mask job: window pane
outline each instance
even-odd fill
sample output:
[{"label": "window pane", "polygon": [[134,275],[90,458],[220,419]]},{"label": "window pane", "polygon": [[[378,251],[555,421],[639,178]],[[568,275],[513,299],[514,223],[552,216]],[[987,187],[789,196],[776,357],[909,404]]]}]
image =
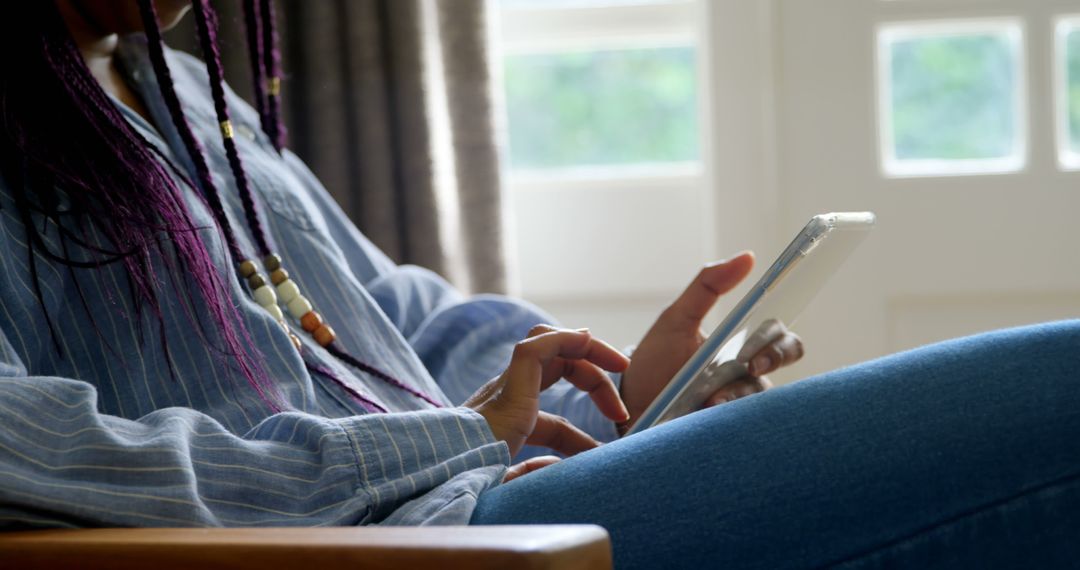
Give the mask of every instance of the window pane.
[{"label": "window pane", "polygon": [[883,43],[887,100],[886,117],[892,140],[885,140],[886,170],[896,174],[988,173],[1015,170],[1022,165],[1024,131],[1020,114],[1019,30],[1006,26],[998,30],[959,32],[954,31],[928,32],[912,27],[886,34]]},{"label": "window pane", "polygon": [[[1064,51],[1064,83],[1061,87],[1064,91],[1068,138],[1068,154],[1069,159],[1065,162],[1074,163],[1078,162],[1077,157],[1080,152],[1080,31],[1075,23],[1065,23],[1060,30]],[[1068,166],[1074,167],[1075,163]]]},{"label": "window pane", "polygon": [[510,137],[510,164],[514,169],[538,169],[593,165],[619,165],[695,161],[698,157],[696,64],[693,47],[510,55],[504,60]]}]

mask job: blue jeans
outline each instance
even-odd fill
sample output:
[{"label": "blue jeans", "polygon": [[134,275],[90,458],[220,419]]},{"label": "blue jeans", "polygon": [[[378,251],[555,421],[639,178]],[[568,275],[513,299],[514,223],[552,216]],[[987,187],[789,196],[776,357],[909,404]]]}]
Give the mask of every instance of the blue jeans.
[{"label": "blue jeans", "polygon": [[823,375],[697,413],[572,458],[482,494],[472,524],[596,523],[610,531],[617,568],[802,568],[832,566],[847,568],[1080,568],[1080,320],[994,332],[926,347]]}]

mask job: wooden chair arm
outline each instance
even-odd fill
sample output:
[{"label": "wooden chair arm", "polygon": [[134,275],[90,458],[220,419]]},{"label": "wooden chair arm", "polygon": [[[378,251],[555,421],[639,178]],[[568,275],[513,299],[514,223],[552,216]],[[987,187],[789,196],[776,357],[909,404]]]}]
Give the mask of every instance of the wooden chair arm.
[{"label": "wooden chair arm", "polygon": [[422,568],[482,570],[507,568],[522,569],[603,570],[612,568],[609,535],[600,527],[587,525],[543,526],[414,527],[379,527],[194,529],[169,528],[58,530],[0,533],[0,566],[7,568],[66,568],[131,570],[214,569],[237,569],[268,570],[273,568],[344,569],[383,569]]}]

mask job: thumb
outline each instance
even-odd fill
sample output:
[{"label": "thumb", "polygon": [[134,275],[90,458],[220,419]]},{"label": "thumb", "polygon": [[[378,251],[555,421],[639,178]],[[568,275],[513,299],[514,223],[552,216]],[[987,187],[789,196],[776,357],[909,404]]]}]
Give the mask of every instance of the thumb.
[{"label": "thumb", "polygon": [[550,456],[543,456],[535,457],[509,467],[502,482],[505,483],[532,472],[559,462],[560,457]]},{"label": "thumb", "polygon": [[695,331],[700,327],[701,322],[720,296],[737,286],[752,270],[755,258],[751,252],[743,252],[730,259],[705,266],[698,274],[691,283],[661,317],[666,325]]}]

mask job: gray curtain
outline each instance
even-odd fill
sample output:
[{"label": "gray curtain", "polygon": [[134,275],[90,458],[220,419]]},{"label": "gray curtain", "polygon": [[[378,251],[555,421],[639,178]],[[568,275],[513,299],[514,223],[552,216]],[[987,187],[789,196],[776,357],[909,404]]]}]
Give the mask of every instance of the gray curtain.
[{"label": "gray curtain", "polygon": [[[506,272],[500,175],[488,31],[487,0],[277,0],[285,73],[283,93],[290,148],[303,158],[363,232],[399,263],[415,263],[439,272],[467,292],[506,292]],[[217,2],[222,22],[222,46],[229,83],[242,95],[250,96],[250,78],[238,1]],[[171,45],[198,54],[190,17],[167,37]]]}]

